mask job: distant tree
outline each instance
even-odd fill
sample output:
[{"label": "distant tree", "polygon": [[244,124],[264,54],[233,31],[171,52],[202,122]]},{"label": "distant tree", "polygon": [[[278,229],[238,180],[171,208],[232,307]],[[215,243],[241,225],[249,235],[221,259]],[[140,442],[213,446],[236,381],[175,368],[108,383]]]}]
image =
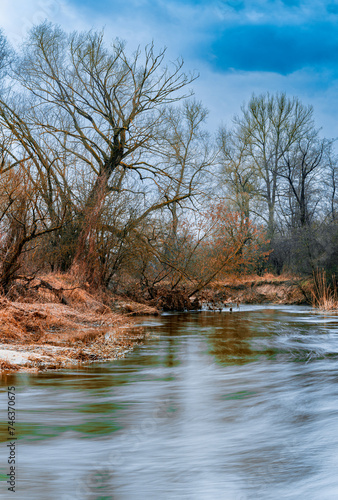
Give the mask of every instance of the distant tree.
[{"label": "distant tree", "polygon": [[0,30],[0,90],[2,85],[2,81],[1,81],[6,74],[9,66],[12,60],[14,53],[1,29]]},{"label": "distant tree", "polygon": [[338,159],[336,155],[331,151],[328,157],[327,166],[326,170],[324,174],[324,188],[325,198],[327,201],[327,210],[329,214],[330,218],[332,222],[337,221],[337,208],[338,198],[337,200],[338,192]]},{"label": "distant tree", "polygon": [[250,148],[250,135],[239,136],[233,131],[228,131],[224,128],[219,130],[218,139],[218,143],[220,152],[221,168],[221,179],[226,185],[227,194],[232,204],[236,210],[243,214],[245,218],[249,218],[256,211],[253,205],[259,203],[259,184],[257,174],[254,163],[249,152]]},{"label": "distant tree", "polygon": [[[188,190],[192,191],[195,199],[207,193],[206,181],[215,162],[215,149],[209,134],[203,127],[208,113],[201,103],[193,100],[187,100],[179,107],[172,107],[167,109],[158,142],[159,153],[163,167],[171,181],[164,178],[162,190],[167,198],[174,200],[165,207],[170,211],[172,221],[171,238],[175,240],[177,235],[179,212],[181,203],[180,196]],[[190,197],[188,203],[192,201]]]},{"label": "distant tree", "polygon": [[317,131],[298,141],[287,151],[283,155],[283,163],[280,170],[279,175],[287,181],[288,194],[290,211],[290,223],[291,227],[300,227],[309,226],[314,217],[315,211],[322,197],[323,187],[322,180],[331,163],[331,154],[332,142],[325,139],[320,140]]},{"label": "distant tree", "polygon": [[[297,98],[287,98],[285,94],[278,94],[272,95],[268,93],[257,96],[253,95],[247,106],[242,106],[242,114],[234,119],[234,127],[229,136],[224,136],[222,147],[224,170],[236,193],[242,197],[242,203],[246,200],[246,205],[252,196],[259,197],[265,204],[267,213],[266,220],[269,239],[273,236],[275,229],[275,213],[281,170],[284,160],[284,156],[298,141],[312,133],[313,127],[313,108],[304,106]],[[246,214],[249,206],[246,206]]]},{"label": "distant tree", "polygon": [[200,291],[217,278],[221,278],[225,276],[254,269],[256,264],[262,259],[266,258],[270,252],[266,252],[266,232],[263,228],[253,223],[239,212],[232,211],[224,202],[218,202],[202,215],[201,221],[203,230],[200,237],[198,253],[199,258],[195,259],[194,285],[190,287],[190,296]]}]

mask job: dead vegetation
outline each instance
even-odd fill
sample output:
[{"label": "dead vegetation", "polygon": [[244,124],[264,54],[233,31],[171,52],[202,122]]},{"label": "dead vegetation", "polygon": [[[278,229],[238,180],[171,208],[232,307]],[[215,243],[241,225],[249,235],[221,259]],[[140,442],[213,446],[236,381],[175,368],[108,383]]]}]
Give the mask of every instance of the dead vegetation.
[{"label": "dead vegetation", "polygon": [[314,306],[320,309],[328,311],[338,311],[338,297],[337,280],[334,274],[329,281],[325,271],[322,269],[317,269],[313,274],[313,279],[311,284],[312,302]]},{"label": "dead vegetation", "polygon": [[[112,359],[123,354],[145,338],[145,333],[137,327],[134,332],[132,316],[158,313],[157,309],[131,301],[119,300],[107,292],[96,290],[90,290],[86,283],[82,284],[72,276],[59,274],[51,274],[32,279],[19,278],[12,286],[6,297],[0,297],[0,338],[4,356],[9,355],[3,360],[4,368],[19,366],[42,368],[57,368],[75,363]],[[20,364],[11,363],[11,358],[15,359],[14,352],[21,352]]]},{"label": "dead vegetation", "polygon": [[0,371],[3,372],[11,372],[16,371],[19,369],[18,365],[15,365],[11,363],[6,360],[0,360]]},{"label": "dead vegetation", "polygon": [[183,286],[181,289],[169,290],[164,287],[159,287],[156,291],[155,299],[153,299],[153,303],[164,311],[180,311],[196,309],[200,309],[200,303],[196,300],[191,300],[188,292],[187,292]]},{"label": "dead vegetation", "polygon": [[[244,303],[261,303],[266,302],[290,304],[299,304],[308,301],[312,290],[310,282],[303,282],[291,276],[277,277],[270,275],[262,276],[231,277],[226,281],[217,281],[191,298],[183,286],[180,290],[171,290],[163,285],[155,290],[153,298],[146,300],[140,290],[132,296],[144,302],[138,302],[127,297],[117,297],[107,291],[91,289],[88,284],[69,274],[54,273],[28,279],[22,277],[14,282],[6,297],[0,297],[0,371],[10,371],[20,367],[26,369],[33,367],[37,369],[54,368],[85,362],[102,361],[122,356],[145,338],[145,332],[140,328],[135,328],[134,321],[135,316],[159,314],[159,309],[167,311],[199,310],[204,304],[213,309]],[[319,284],[316,297],[326,297],[326,308],[333,297],[325,292],[324,281],[317,280]]]},{"label": "dead vegetation", "polygon": [[[283,304],[311,304],[311,280],[288,274],[277,276],[266,272],[263,276],[253,275],[229,275],[224,279],[214,281],[202,290],[192,295],[188,285],[182,285],[171,290],[169,282],[151,288],[151,297],[147,291],[143,292],[143,301],[164,311],[181,311],[198,310],[206,307],[215,310],[223,309],[224,304],[234,305],[243,303],[250,304],[270,303]],[[134,298],[142,296],[142,290],[137,284],[129,285],[129,295]],[[143,305],[137,304],[142,309]]]},{"label": "dead vegetation", "polygon": [[216,303],[225,302],[233,304],[239,304],[243,303],[250,304],[270,303],[283,304],[298,304],[311,303],[311,284],[307,281],[291,275],[275,276],[267,273],[262,276],[242,276],[244,277],[233,276],[226,280],[214,282],[208,291],[209,295],[207,301]]}]

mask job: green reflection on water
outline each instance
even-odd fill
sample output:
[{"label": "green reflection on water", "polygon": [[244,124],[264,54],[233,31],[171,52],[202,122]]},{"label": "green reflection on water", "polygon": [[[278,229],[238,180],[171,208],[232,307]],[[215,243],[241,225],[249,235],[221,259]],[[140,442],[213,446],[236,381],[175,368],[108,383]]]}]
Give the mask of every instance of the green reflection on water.
[{"label": "green reflection on water", "polygon": [[230,393],[225,395],[221,397],[221,399],[226,400],[231,400],[244,399],[252,396],[258,393],[255,391],[249,391],[243,390],[245,391],[239,391],[234,393]]},{"label": "green reflection on water", "polygon": [[[24,439],[37,440],[52,438],[56,437],[66,432],[74,432],[79,434],[82,438],[90,437],[94,435],[107,435],[122,429],[122,425],[117,425],[112,418],[103,420],[97,415],[93,421],[84,422],[77,424],[51,425],[47,426],[40,423],[26,423],[22,422],[16,424],[16,436],[18,440]],[[0,432],[0,442],[3,443],[8,441],[8,436],[7,429],[2,429]]]}]

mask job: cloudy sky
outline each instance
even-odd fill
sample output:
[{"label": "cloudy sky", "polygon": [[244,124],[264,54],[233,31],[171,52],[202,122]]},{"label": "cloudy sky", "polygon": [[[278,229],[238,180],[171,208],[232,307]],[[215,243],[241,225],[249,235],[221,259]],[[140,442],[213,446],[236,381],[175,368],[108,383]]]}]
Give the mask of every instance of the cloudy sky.
[{"label": "cloudy sky", "polygon": [[1,0],[0,11],[0,25],[11,42],[18,45],[30,27],[46,19],[59,24],[66,30],[100,29],[104,27],[107,39],[118,38],[126,40],[131,49],[154,40],[157,47],[167,46],[169,59],[184,58],[186,70],[197,71],[201,75],[194,85],[196,97],[201,100],[210,111],[208,125],[214,131],[220,123],[230,124],[233,115],[240,112],[241,104],[249,99],[252,93],[284,91],[289,95],[299,97],[304,104],[313,104],[318,128],[322,127],[324,136],[338,138],[338,0],[161,0]]}]

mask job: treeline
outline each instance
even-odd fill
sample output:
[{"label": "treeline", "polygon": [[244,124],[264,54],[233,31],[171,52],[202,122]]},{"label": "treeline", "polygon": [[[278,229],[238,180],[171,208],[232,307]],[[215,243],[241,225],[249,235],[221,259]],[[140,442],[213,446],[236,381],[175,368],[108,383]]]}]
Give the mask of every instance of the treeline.
[{"label": "treeline", "polygon": [[337,194],[336,190],[337,176],[337,159],[333,152],[334,140],[320,137],[320,130],[315,128],[312,106],[305,106],[296,98],[288,98],[285,94],[253,96],[247,106],[243,107],[241,115],[235,118],[231,131],[223,130],[219,134],[223,176],[234,207],[253,220],[262,220],[266,230],[272,251],[269,258],[269,267],[277,273],[290,270],[297,273],[312,273],[318,268],[326,268],[332,273],[337,272]]},{"label": "treeline", "polygon": [[11,50],[3,34],[0,38],[0,145],[1,149],[0,192],[0,287],[6,294],[17,277],[26,279],[41,271],[58,271],[75,273],[90,284],[154,298],[162,285],[172,290],[185,286],[188,296],[193,296],[213,280],[231,273],[262,272],[267,268],[278,273],[289,270],[307,273],[320,265],[334,271],[336,246],[336,168],[331,141],[321,138],[314,124],[312,108],[282,94],[253,96],[229,130],[220,129],[216,138],[208,133],[206,127],[207,112],[201,103],[193,100],[191,87],[197,75],[184,73],[182,61],[167,63],[165,50],[157,51],[152,43],[130,55],[124,43],[105,44],[102,32],[66,33],[56,26],[44,22],[32,30],[18,53]]}]

